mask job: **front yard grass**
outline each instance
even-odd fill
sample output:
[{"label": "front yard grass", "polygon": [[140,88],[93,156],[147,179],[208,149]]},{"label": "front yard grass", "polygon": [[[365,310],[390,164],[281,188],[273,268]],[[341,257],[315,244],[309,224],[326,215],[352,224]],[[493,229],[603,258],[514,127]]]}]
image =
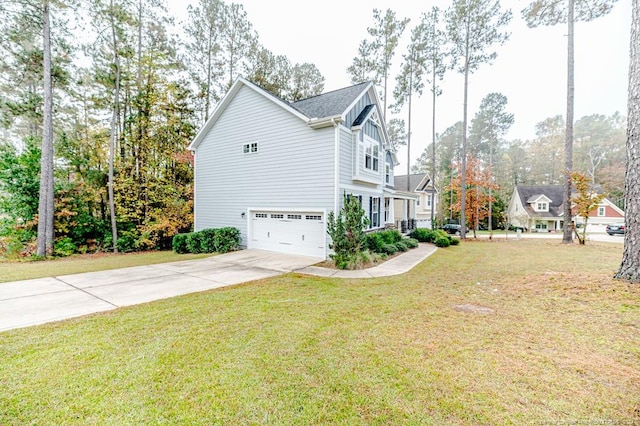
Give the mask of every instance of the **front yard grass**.
[{"label": "front yard grass", "polygon": [[553,240],[464,241],[460,246],[439,250],[410,272],[400,276],[361,280],[346,280],[305,276],[294,273],[233,287],[184,296],[57,323],[0,333],[0,424],[463,424],[640,424],[640,287],[611,279],[621,259],[621,246],[611,244],[565,245]]},{"label": "front yard grass", "polygon": [[177,254],[172,251],[151,251],[147,252],[115,254],[105,253],[87,254],[41,261],[0,261],[0,283],[5,282],[31,279],[71,274],[145,265],[201,258],[211,256],[211,254]]}]

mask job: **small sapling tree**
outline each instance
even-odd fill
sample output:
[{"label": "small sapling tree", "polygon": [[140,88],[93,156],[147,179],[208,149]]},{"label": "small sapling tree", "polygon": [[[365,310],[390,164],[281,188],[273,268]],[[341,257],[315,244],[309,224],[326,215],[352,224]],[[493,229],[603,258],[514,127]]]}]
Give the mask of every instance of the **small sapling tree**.
[{"label": "small sapling tree", "polygon": [[336,217],[335,212],[330,212],[328,216],[327,231],[333,241],[330,247],[335,253],[329,256],[333,259],[338,268],[344,269],[350,266],[358,266],[359,260],[363,258],[362,253],[365,253],[365,236],[364,231],[368,224],[368,220],[358,198],[352,195],[348,196],[344,195],[343,207]]},{"label": "small sapling tree", "polygon": [[594,210],[605,197],[605,194],[597,194],[593,189],[589,178],[583,174],[574,171],[571,176],[576,192],[576,193],[571,200],[574,203],[576,211],[576,215],[584,219],[582,234],[581,234],[574,228],[577,239],[578,237],[579,244],[584,245],[586,241],[586,228],[590,212]]}]

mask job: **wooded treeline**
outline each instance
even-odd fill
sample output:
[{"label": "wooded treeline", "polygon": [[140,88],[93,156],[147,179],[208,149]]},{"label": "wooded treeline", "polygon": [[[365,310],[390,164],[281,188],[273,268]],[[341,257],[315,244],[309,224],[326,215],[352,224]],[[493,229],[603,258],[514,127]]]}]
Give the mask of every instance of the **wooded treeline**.
[{"label": "wooded treeline", "polygon": [[[192,157],[186,147],[237,76],[244,76],[283,98],[295,100],[323,92],[324,79],[313,64],[292,64],[285,56],[274,54],[262,45],[242,6],[217,0],[203,0],[188,8],[189,18],[185,24],[175,22],[169,16],[163,0],[17,1],[0,1],[0,116],[2,128],[0,143],[0,256],[31,255],[35,252],[43,140],[44,76],[46,57],[43,41],[45,10],[50,17],[53,112],[55,243],[51,248],[61,255],[98,249],[137,250],[169,246],[174,234],[191,229],[193,212]],[[114,211],[115,222],[112,228],[110,202]]]},{"label": "wooded treeline", "polygon": [[[54,239],[50,248],[59,255],[103,249],[124,251],[168,247],[174,234],[190,230],[193,222],[193,161],[187,146],[235,79],[241,75],[283,98],[293,101],[323,92],[325,80],[314,63],[295,64],[264,47],[241,5],[215,0],[199,0],[188,8],[188,20],[178,24],[168,14],[165,0],[0,0],[0,125],[0,256],[32,255],[36,250],[41,168],[47,166],[40,153],[46,145],[45,69],[50,56],[53,108]],[[495,47],[509,40],[504,28],[513,17],[498,1],[454,0],[445,12],[435,7],[418,17],[400,18],[392,11],[373,10],[373,23],[357,48],[357,54],[347,72],[354,83],[372,79],[378,86],[393,147],[411,143],[411,104],[429,101],[433,130],[437,125],[437,97],[446,95],[440,86],[450,71],[460,72],[465,77],[496,58]],[[445,189],[458,180],[452,165],[470,159],[496,183],[494,216],[497,222],[515,183],[563,183],[564,118],[558,116],[545,119],[536,128],[537,139],[529,141],[509,141],[504,138],[515,118],[509,113],[506,96],[490,92],[469,121],[466,102],[459,121],[440,134],[433,131],[431,143],[417,161],[407,157],[413,171],[426,171],[434,175],[443,201],[433,218],[443,221],[454,215],[449,207],[460,202]],[[575,169],[583,170],[616,199],[623,193],[625,120],[617,114],[610,117],[592,115],[576,121]],[[46,16],[50,17],[51,54],[46,45]],[[410,31],[409,46],[398,46],[404,31]],[[464,172],[459,182],[464,193],[468,185]],[[394,68],[395,53],[402,57]]]}]

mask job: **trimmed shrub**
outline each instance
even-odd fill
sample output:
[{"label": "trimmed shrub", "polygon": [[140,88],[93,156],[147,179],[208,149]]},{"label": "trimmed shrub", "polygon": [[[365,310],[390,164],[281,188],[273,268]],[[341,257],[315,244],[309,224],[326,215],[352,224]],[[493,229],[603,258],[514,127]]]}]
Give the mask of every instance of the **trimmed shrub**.
[{"label": "trimmed shrub", "polygon": [[415,248],[419,246],[419,242],[417,239],[411,238],[405,238],[404,240],[403,238],[403,243],[409,248]]},{"label": "trimmed shrub", "polygon": [[382,248],[384,254],[391,255],[395,254],[398,250],[395,244],[384,244]]},{"label": "trimmed shrub", "polygon": [[394,244],[397,242],[401,241],[403,238],[402,234],[397,230],[393,229],[387,229],[389,230],[379,231],[379,233],[383,239],[386,244]]},{"label": "trimmed shrub", "polygon": [[438,247],[444,248],[450,246],[450,238],[446,237],[439,236],[435,239],[434,244]]},{"label": "trimmed shrub", "polygon": [[186,234],[186,243],[187,249],[189,253],[195,253],[193,254],[201,253],[202,249],[201,240],[201,234],[198,232],[193,232]]},{"label": "trimmed shrub", "polygon": [[450,238],[450,245],[455,246],[459,245],[460,243],[460,239],[456,238]]},{"label": "trimmed shrub", "polygon": [[399,241],[394,244],[398,251],[402,252],[406,252],[408,249],[408,247],[404,241]]},{"label": "trimmed shrub", "polygon": [[217,229],[214,239],[215,243],[215,251],[219,253],[226,253],[230,251],[237,250],[240,244],[241,240],[241,235],[239,229],[232,227],[226,227]]},{"label": "trimmed shrub", "polygon": [[431,231],[434,233],[434,239],[433,237],[434,242],[437,238],[444,238],[451,239],[450,235],[445,232],[445,231],[441,229],[436,229],[438,230]]},{"label": "trimmed shrub", "polygon": [[211,228],[207,228],[197,232],[200,234],[200,249],[202,253],[211,253],[216,252],[216,239],[218,230]]},{"label": "trimmed shrub", "polygon": [[381,232],[373,232],[365,235],[365,244],[366,248],[372,252],[377,253],[382,253],[382,248],[385,243],[384,239]]},{"label": "trimmed shrub", "polygon": [[188,249],[186,239],[187,241],[187,235],[189,234],[183,233],[182,234],[178,234],[173,237],[172,244],[173,251],[179,254],[183,254],[188,253]]},{"label": "trimmed shrub", "polygon": [[415,229],[411,232],[410,237],[419,241],[420,242],[432,243],[434,239],[434,231],[428,229],[422,228],[418,228],[416,229]]}]

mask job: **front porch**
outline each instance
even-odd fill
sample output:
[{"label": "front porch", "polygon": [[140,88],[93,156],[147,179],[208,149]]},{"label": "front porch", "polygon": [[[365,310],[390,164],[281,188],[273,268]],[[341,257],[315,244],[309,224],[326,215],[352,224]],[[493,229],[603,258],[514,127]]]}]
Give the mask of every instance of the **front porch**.
[{"label": "front porch", "polygon": [[406,234],[417,228],[419,223],[416,217],[416,203],[418,202],[419,196],[416,194],[388,189],[385,189],[384,193],[385,207],[385,227],[398,229],[401,233]]}]

